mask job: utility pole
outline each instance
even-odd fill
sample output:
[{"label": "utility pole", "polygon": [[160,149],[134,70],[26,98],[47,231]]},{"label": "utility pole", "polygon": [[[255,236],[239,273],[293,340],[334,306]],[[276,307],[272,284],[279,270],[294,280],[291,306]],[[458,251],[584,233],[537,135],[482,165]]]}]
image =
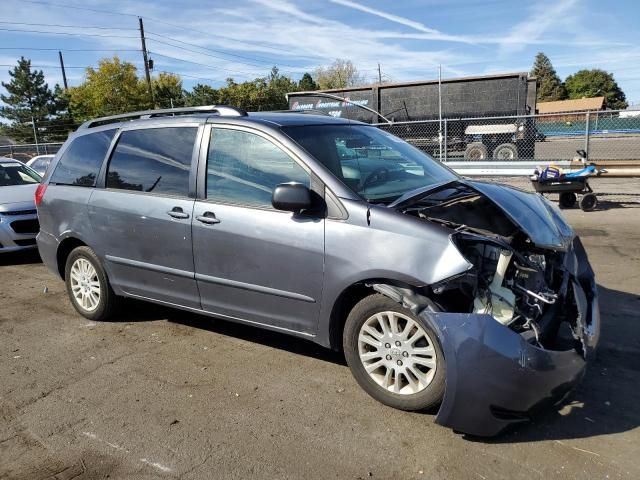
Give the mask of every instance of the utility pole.
[{"label": "utility pole", "polygon": [[32,118],[32,122],[34,138],[36,149],[38,155],[40,154],[38,141],[36,124],[34,116],[32,114],[31,120]]},{"label": "utility pole", "polygon": [[378,63],[378,77],[380,85],[382,83],[382,79],[381,68],[380,63]]},{"label": "utility pole", "polygon": [[442,70],[441,65],[439,65],[438,72],[438,95],[439,103],[438,101],[439,107],[439,161],[442,161],[443,147],[443,141],[442,118]]},{"label": "utility pole", "polygon": [[59,53],[59,57],[60,65],[62,73],[64,87],[66,92],[68,89],[68,84],[64,64],[63,56],[60,50]]},{"label": "utility pole", "polygon": [[155,102],[152,88],[151,81],[149,66],[148,53],[146,47],[146,43],[144,33],[143,19],[139,16],[139,27],[141,39],[143,57],[145,70],[145,74],[147,85],[149,97],[153,106],[155,106]]}]

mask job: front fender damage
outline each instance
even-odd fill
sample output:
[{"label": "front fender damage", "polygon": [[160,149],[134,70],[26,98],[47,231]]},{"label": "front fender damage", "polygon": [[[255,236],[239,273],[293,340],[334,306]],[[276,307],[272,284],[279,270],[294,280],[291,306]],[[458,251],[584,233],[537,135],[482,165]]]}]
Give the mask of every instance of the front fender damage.
[{"label": "front fender damage", "polygon": [[480,436],[494,436],[511,424],[528,420],[530,414],[538,407],[563,398],[580,380],[584,372],[585,360],[575,350],[563,351],[551,351],[540,348],[526,342],[521,335],[502,325],[489,315],[477,314],[442,313],[424,311],[419,316],[437,335],[442,347],[446,361],[446,384],[445,395],[436,419],[437,423],[460,432]]},{"label": "front fender damage", "polygon": [[482,313],[444,313],[426,294],[413,289],[379,283],[369,285],[375,290],[393,299],[410,310],[436,334],[443,350],[446,366],[446,385],[444,397],[435,422],[463,433],[479,436],[494,436],[512,424],[529,420],[534,412],[547,405],[561,401],[583,377],[587,362],[593,358],[600,332],[600,318],[595,277],[580,241],[576,238],[565,260],[565,267],[571,287],[568,291],[576,308],[575,338],[574,347],[558,344],[560,348],[533,342],[531,336],[526,336],[499,322],[491,315]]}]

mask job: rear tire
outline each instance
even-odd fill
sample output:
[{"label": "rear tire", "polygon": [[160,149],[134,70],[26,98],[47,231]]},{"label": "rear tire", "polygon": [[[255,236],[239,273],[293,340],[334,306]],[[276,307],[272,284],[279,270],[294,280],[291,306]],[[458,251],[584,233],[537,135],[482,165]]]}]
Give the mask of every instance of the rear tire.
[{"label": "rear tire", "polygon": [[470,161],[482,161],[488,159],[488,154],[487,147],[483,143],[479,142],[474,142],[467,145],[464,155],[464,159]]},{"label": "rear tire", "polygon": [[118,298],[113,291],[101,263],[93,250],[86,246],[80,246],[71,251],[67,258],[65,268],[65,281],[67,292],[72,304],[78,313],[88,319],[98,321],[107,320],[115,310],[118,302]]},{"label": "rear tire", "polygon": [[360,301],[351,311],[346,321],[343,337],[343,344],[346,360],[357,382],[373,398],[384,404],[398,409],[410,411],[429,409],[440,403],[444,395],[446,372],[445,359],[435,332],[408,310],[389,298],[379,294],[373,294]]},{"label": "rear tire", "polygon": [[559,196],[559,204],[560,208],[566,209],[567,208],[571,208],[575,205],[577,201],[577,197],[575,193],[571,192],[562,192]]},{"label": "rear tire", "polygon": [[509,143],[499,144],[494,150],[493,153],[493,159],[499,161],[504,161],[517,160],[518,156],[518,150],[515,144]]}]

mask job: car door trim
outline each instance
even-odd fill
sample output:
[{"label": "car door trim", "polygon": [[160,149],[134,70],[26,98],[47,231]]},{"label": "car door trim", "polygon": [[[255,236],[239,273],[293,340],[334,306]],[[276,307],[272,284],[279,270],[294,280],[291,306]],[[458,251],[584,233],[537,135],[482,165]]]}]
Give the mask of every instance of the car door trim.
[{"label": "car door trim", "polygon": [[105,255],[106,260],[110,261],[110,262],[122,265],[136,267],[141,269],[163,273],[185,278],[194,279],[195,277],[194,272],[177,269],[149,263],[115,256],[109,255]]},{"label": "car door trim", "polygon": [[315,299],[308,296],[293,292],[286,291],[264,286],[253,284],[202,274],[196,273],[194,278],[199,281],[233,287],[246,290],[283,297],[306,302],[309,303],[316,303]]},{"label": "car door trim", "polygon": [[183,310],[205,315],[212,317],[216,317],[244,324],[261,327],[270,330],[284,332],[307,338],[315,338],[316,334],[288,328],[266,323],[258,322],[215,312],[215,311],[206,310],[182,305],[136,294],[126,293],[127,297],[143,300]]}]

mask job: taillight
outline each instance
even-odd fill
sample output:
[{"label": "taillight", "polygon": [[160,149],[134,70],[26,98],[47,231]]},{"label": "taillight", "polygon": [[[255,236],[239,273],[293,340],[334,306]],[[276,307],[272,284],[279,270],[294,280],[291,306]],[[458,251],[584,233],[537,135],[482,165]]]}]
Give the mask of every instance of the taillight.
[{"label": "taillight", "polygon": [[35,204],[37,208],[40,204],[45,193],[47,186],[46,184],[42,183],[40,183],[37,188],[35,192]]}]

